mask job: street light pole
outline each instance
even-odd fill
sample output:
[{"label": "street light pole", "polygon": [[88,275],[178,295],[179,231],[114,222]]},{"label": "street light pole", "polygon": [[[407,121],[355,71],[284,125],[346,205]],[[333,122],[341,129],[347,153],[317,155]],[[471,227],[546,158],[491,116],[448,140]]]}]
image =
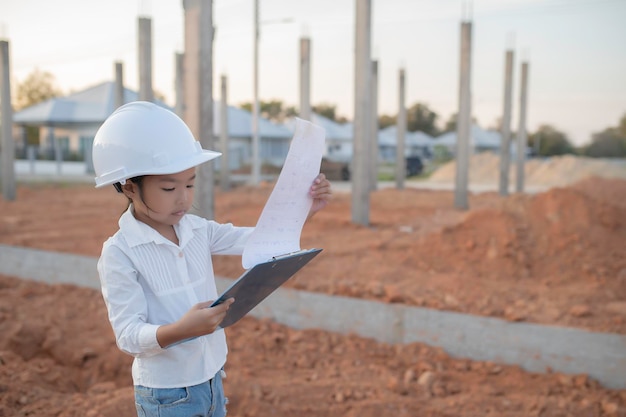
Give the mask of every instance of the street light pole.
[{"label": "street light pole", "polygon": [[[259,0],[254,0],[254,26],[253,30],[254,34],[254,58],[253,69],[254,73],[253,80],[252,131],[252,153],[251,184],[256,186],[260,183],[261,171],[260,138],[259,120],[260,109],[258,93],[259,79],[259,49],[260,27],[261,23],[259,19]],[[290,18],[285,18],[272,21],[261,22],[265,24],[272,23],[288,23],[294,20]]]},{"label": "street light pole", "polygon": [[251,180],[253,185],[258,185],[260,181],[261,164],[260,157],[259,120],[258,78],[259,42],[259,0],[254,0],[254,60],[253,97],[252,120],[252,165],[251,172],[252,176]]}]

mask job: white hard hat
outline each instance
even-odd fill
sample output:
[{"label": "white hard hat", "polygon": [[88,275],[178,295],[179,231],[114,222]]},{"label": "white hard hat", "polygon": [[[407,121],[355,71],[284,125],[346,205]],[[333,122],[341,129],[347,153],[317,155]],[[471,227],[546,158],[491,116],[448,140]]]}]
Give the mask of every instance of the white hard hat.
[{"label": "white hard hat", "polygon": [[203,149],[184,122],[173,112],[149,102],[139,101],[126,104],[120,107],[107,118],[97,132],[94,140],[92,156],[96,177],[96,188],[117,183],[140,175],[157,175],[178,173],[218,157],[221,153]]}]

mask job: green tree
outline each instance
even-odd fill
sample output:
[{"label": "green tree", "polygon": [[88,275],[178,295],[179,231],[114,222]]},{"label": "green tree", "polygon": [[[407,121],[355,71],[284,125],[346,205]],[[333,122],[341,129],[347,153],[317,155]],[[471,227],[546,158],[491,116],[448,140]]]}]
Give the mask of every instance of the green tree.
[{"label": "green tree", "polygon": [[536,150],[538,144],[538,155],[545,156],[552,156],[575,153],[575,149],[565,134],[561,132],[549,125],[545,124],[540,126],[536,132],[532,133],[529,137],[529,146]]},{"label": "green tree", "polygon": [[[39,103],[62,95],[60,88],[56,84],[55,78],[51,73],[35,68],[22,82],[18,82],[16,87],[14,105],[16,110],[21,110]],[[39,144],[39,126],[25,126],[26,139],[27,143],[34,145]]]},{"label": "green tree", "polygon": [[592,142],[587,146],[582,149],[584,154],[591,157],[626,157],[626,113],[619,121],[617,126],[608,128],[601,132],[595,133],[592,137]]},{"label": "green tree", "polygon": [[288,118],[294,117],[299,115],[299,113],[295,106],[289,106],[285,108],[284,112],[283,112],[285,117]]},{"label": "green tree", "polygon": [[15,96],[15,109],[19,110],[61,95],[63,94],[56,84],[55,78],[51,73],[34,68],[36,69],[31,73],[21,82],[17,84]]},{"label": "green tree", "polygon": [[459,114],[457,113],[452,113],[446,122],[445,124],[444,122],[442,133],[455,132],[456,132],[456,127],[459,116]]},{"label": "green tree", "polygon": [[249,112],[252,112],[252,103],[249,102],[239,103],[239,108],[243,109]]},{"label": "green tree", "polygon": [[617,129],[618,133],[621,137],[626,138],[626,113],[625,113],[620,120],[616,129]]},{"label": "green tree", "polygon": [[397,120],[396,116],[385,115],[381,115],[378,119],[378,124],[380,129],[384,129],[385,128],[396,124],[397,123],[396,119]]},{"label": "green tree", "polygon": [[283,101],[274,99],[266,102],[261,102],[260,109],[261,115],[266,118],[270,120],[277,121],[281,121],[283,114]]},{"label": "green tree", "polygon": [[[259,112],[261,116],[267,119],[273,120],[277,120],[281,116],[283,103],[279,100],[273,100],[269,101],[259,101]],[[253,105],[251,102],[248,102],[240,104],[240,108],[244,109],[252,113]]]},{"label": "green tree", "polygon": [[453,132],[457,130],[457,123],[458,113],[453,113],[448,119],[445,123],[443,128],[442,133]]},{"label": "green tree", "polygon": [[[454,132],[458,131],[457,130],[457,124],[458,112],[454,112],[448,119],[444,124],[444,128],[441,131],[441,133]],[[474,117],[472,117],[472,124],[477,124],[477,119]]]},{"label": "green tree", "polygon": [[[294,106],[285,107],[281,100],[274,99],[269,101],[259,101],[259,107],[260,115],[265,118],[277,122],[283,122],[286,118],[298,115]],[[248,102],[240,103],[239,107],[252,113],[252,103]]]},{"label": "green tree", "polygon": [[437,114],[429,108],[427,104],[417,102],[407,109],[407,130],[411,132],[420,131],[433,136],[437,136],[439,133],[436,123],[438,118]]},{"label": "green tree", "polygon": [[622,157],[626,156],[626,139],[620,135],[617,128],[608,128],[599,133],[595,133],[593,136],[592,143],[583,149],[584,154],[591,157]]},{"label": "green tree", "polygon": [[[436,113],[429,108],[426,104],[417,102],[407,109],[407,124],[406,128],[410,132],[420,131],[428,134],[432,136],[437,136],[440,132],[436,125],[438,117]],[[387,115],[381,115],[379,118],[379,127],[382,129],[397,123],[397,115],[393,116]]]},{"label": "green tree", "polygon": [[338,123],[343,123],[348,122],[346,118],[342,116],[338,116],[336,109],[336,105],[328,103],[320,103],[312,106],[312,111],[315,113],[334,121]]}]

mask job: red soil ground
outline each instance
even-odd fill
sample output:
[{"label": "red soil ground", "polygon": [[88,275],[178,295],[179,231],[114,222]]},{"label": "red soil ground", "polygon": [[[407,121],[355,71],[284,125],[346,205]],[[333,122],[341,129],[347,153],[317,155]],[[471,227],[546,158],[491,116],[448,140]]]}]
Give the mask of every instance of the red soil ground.
[{"label": "red soil ground", "polygon": [[[351,224],[350,195],[337,193],[331,205],[305,226],[301,246],[325,248],[320,256],[286,284],[292,288],[497,317],[509,320],[575,327],[595,331],[626,334],[626,181],[594,178],[536,195],[514,195],[505,199],[491,193],[472,195],[468,212],[454,210],[452,192],[384,189],[372,193],[370,228]],[[442,351],[420,344],[392,346],[350,335],[339,335],[316,330],[298,331],[267,321],[246,318],[228,330],[230,352],[225,383],[231,416],[382,416],[626,416],[626,391],[607,390],[585,375],[569,376],[556,373],[532,374],[515,367],[451,358]],[[51,286],[10,277],[0,278],[0,416],[134,416],[129,358],[117,350],[99,291],[67,285]],[[20,185],[16,202],[0,201],[0,243],[94,256],[98,256],[103,241],[115,231],[126,201],[112,190],[96,190],[89,186]],[[216,220],[241,225],[254,225],[271,190],[270,185],[253,189],[242,187],[228,193],[216,192]],[[215,257],[216,274],[235,278],[243,271],[238,257]]]}]

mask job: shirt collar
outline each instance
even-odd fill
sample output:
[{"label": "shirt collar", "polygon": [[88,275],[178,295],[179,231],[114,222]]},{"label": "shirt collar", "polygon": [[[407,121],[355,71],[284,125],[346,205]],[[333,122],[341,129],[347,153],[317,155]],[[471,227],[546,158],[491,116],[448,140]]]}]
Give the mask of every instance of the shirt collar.
[{"label": "shirt collar", "polygon": [[[136,219],[132,213],[132,204],[121,216],[118,223],[120,230],[123,234],[129,246],[132,247],[153,242],[157,244],[173,244],[171,242],[150,226]],[[185,215],[181,219],[174,227],[179,240],[179,245],[182,249],[192,238],[194,229],[199,227],[198,222],[191,220],[189,215]]]}]

